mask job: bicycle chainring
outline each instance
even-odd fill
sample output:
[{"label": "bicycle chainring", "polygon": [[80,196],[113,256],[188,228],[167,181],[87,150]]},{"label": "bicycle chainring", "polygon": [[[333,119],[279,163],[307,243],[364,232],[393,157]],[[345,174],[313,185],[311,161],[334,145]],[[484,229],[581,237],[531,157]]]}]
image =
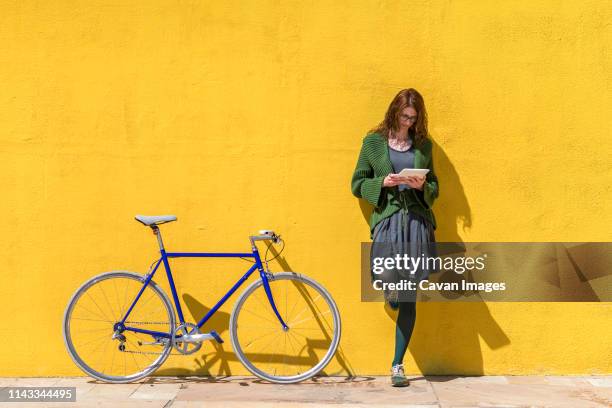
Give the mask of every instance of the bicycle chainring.
[{"label": "bicycle chainring", "polygon": [[183,323],[175,328],[172,337],[172,344],[175,349],[180,353],[184,355],[188,355],[197,352],[202,346],[202,342],[193,343],[181,342],[179,336],[187,334],[200,334],[200,331],[197,325],[190,323]]}]

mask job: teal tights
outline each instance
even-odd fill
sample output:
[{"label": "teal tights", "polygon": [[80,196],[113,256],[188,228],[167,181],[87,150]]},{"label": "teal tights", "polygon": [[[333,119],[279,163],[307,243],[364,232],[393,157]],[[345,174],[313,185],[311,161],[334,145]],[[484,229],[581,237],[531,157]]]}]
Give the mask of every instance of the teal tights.
[{"label": "teal tights", "polygon": [[396,324],[395,354],[392,365],[401,364],[403,363],[403,359],[405,354],[412,334],[416,319],[416,302],[399,302],[399,311]]}]

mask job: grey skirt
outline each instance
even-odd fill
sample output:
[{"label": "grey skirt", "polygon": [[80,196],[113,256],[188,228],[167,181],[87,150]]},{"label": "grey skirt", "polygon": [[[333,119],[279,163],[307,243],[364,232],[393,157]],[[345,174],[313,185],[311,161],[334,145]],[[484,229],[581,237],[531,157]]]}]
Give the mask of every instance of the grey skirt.
[{"label": "grey skirt", "polygon": [[[427,263],[425,258],[437,256],[435,245],[435,236],[433,227],[427,219],[406,209],[403,208],[381,221],[375,227],[373,233],[373,240],[371,250],[371,271],[372,283],[376,280],[388,282],[412,281],[418,288],[418,283],[422,280],[428,279],[430,274],[436,272],[432,267],[434,263]],[[396,290],[384,289],[383,293],[387,301],[416,301],[416,290],[409,291],[405,290]],[[382,265],[380,258],[394,258],[393,267],[389,264]],[[398,254],[401,260],[397,261]],[[408,256],[408,262],[404,255]],[[422,258],[419,262],[417,258]]]}]

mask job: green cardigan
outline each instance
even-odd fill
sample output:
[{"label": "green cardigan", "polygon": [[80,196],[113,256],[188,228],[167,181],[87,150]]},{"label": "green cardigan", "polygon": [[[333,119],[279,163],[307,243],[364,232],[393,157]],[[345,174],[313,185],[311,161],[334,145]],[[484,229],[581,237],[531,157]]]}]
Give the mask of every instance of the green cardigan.
[{"label": "green cardigan", "polygon": [[[390,173],[394,173],[393,167],[389,155],[387,140],[378,133],[371,133],[364,137],[363,142],[351,183],[352,194],[359,198],[363,198],[375,207],[369,219],[370,230],[370,238],[372,238],[374,228],[380,221],[401,209],[398,187],[382,187],[384,178]],[[427,173],[423,191],[410,189],[408,204],[408,210],[424,217],[432,223],[434,230],[436,226],[436,221],[432,208],[433,204],[439,193],[438,179],[434,172],[432,156],[432,140],[426,139],[421,146],[415,146],[415,157],[414,164],[415,168],[427,168],[431,171]]]}]

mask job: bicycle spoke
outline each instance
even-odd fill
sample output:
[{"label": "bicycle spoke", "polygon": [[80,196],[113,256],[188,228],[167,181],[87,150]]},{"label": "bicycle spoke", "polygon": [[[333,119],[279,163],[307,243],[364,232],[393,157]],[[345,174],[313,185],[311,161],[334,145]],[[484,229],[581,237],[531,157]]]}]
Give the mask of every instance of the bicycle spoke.
[{"label": "bicycle spoke", "polygon": [[[151,299],[156,298],[156,293],[152,291],[150,291],[151,293],[147,300],[141,302],[142,296],[142,294],[135,307],[138,306],[139,310],[143,311]],[[145,288],[145,291],[142,293],[145,294],[146,290]]]},{"label": "bicycle spoke", "polygon": [[[299,356],[299,350],[296,350],[293,344],[293,341],[291,336],[287,331],[287,339],[289,343],[294,356]],[[299,364],[296,368],[298,371],[301,366],[302,365],[300,365]]]},{"label": "bicycle spoke", "polygon": [[[127,279],[126,282],[124,293],[124,300],[122,310],[124,310],[126,313],[129,306],[127,302],[128,302],[128,293],[129,283],[130,283]],[[121,317],[123,320],[123,318],[125,314],[124,312]]]},{"label": "bicycle spoke", "polygon": [[276,337],[275,337],[263,347],[260,351],[260,353],[263,353],[264,350],[268,350],[267,349],[270,345],[274,344],[274,342],[278,336],[280,334],[276,333]]},{"label": "bicycle spoke", "polygon": [[[303,313],[308,310],[311,309],[311,305],[307,303],[305,307],[295,316],[294,315],[293,319],[296,319],[302,315],[302,313]],[[322,296],[318,295],[317,299],[321,297]]]},{"label": "bicycle spoke", "polygon": [[287,314],[288,304],[288,285],[284,285],[285,291],[285,303],[284,301],[285,306],[284,311],[284,315],[283,313],[284,318],[288,320],[289,318]]},{"label": "bicycle spoke", "polygon": [[[104,292],[103,284],[97,285],[100,290],[101,290],[105,300],[106,300],[106,302],[109,307],[110,312],[112,316],[116,316],[115,312],[113,308],[110,303],[105,291]],[[120,318],[121,317],[117,318],[120,319]]]},{"label": "bicycle spoke", "polygon": [[113,369],[115,358],[117,354],[118,353],[114,352],[112,353],[111,368],[110,370],[112,374],[113,370]]},{"label": "bicycle spoke", "polygon": [[[109,339],[105,339],[104,341],[91,352],[92,356],[95,356],[98,351],[99,350],[103,347],[104,351],[107,349],[108,345],[111,340]],[[99,362],[100,360],[103,367],[104,367],[106,363],[105,354],[104,352],[100,354],[99,353],[98,360]],[[94,357],[93,357],[91,358],[96,358]]]},{"label": "bicycle spoke", "polygon": [[[309,316],[311,317],[307,317],[297,322],[292,322],[293,326],[295,326],[306,321],[317,318],[314,316]],[[322,315],[326,314],[330,314],[331,312],[331,310],[329,310],[322,313],[320,314]]]},{"label": "bicycle spoke", "polygon": [[284,336],[284,343],[283,358],[282,362],[284,367],[286,361],[287,355],[287,334],[285,331]]},{"label": "bicycle spoke", "polygon": [[287,319],[290,319],[290,315],[291,316],[293,311],[297,305],[299,301],[299,298],[296,298],[296,300],[292,307],[290,311],[287,315]]},{"label": "bicycle spoke", "polygon": [[257,341],[271,334],[273,334],[276,332],[269,332],[265,334],[256,338],[256,339],[251,340],[246,344],[245,349],[249,347]]},{"label": "bicycle spoke", "polygon": [[246,311],[255,316],[259,317],[259,318],[268,322],[274,324],[274,321],[272,321],[261,316],[247,309],[244,309],[244,311]]},{"label": "bicycle spoke", "polygon": [[108,317],[100,307],[97,302],[93,299],[89,293],[90,292],[86,292],[87,296],[92,300],[98,309],[105,319],[109,320],[113,320],[112,319],[108,319]]},{"label": "bicycle spoke", "polygon": [[277,330],[282,329],[282,327],[279,322],[278,326],[274,327],[260,326],[246,326],[242,324],[238,327],[241,329],[251,329],[260,330],[264,329],[269,330]]},{"label": "bicycle spoke", "polygon": [[289,335],[288,337],[289,343],[292,349],[292,351],[296,352],[296,350],[293,345],[293,341],[291,341],[291,337]]},{"label": "bicycle spoke", "polygon": [[72,320],[76,320],[93,321],[109,323],[115,323],[109,320],[92,319],[86,318],[72,318]]},{"label": "bicycle spoke", "polygon": [[[292,333],[288,332],[287,335],[289,341],[292,345],[293,354],[293,361],[294,369],[298,374],[301,370],[303,366],[304,368],[304,364],[302,364],[303,359],[301,357],[302,352],[302,347],[300,347],[300,345],[293,336]],[[296,347],[293,346],[293,342],[297,343],[296,344]]]},{"label": "bicycle spoke", "polygon": [[[298,358],[302,355],[302,352],[309,349],[308,344],[308,340],[307,338],[303,346],[300,346],[301,343],[299,342],[297,337],[294,336],[294,333],[288,332],[290,337],[295,341],[298,347],[298,350],[297,355],[298,359],[296,360],[300,361],[302,359]],[[314,353],[314,350],[311,350],[311,353],[316,356],[316,353]]]},{"label": "bicycle spoke", "polygon": [[[106,355],[106,352],[108,348],[109,343],[113,343],[112,342],[110,338],[109,340],[105,342],[105,346],[104,347],[102,356]],[[103,375],[106,371],[106,368],[107,360],[105,359],[102,371]]]},{"label": "bicycle spoke", "polygon": [[[150,359],[152,358],[147,354],[139,354],[142,355],[152,363],[154,362],[154,359]],[[131,340],[127,339],[127,342],[132,345],[133,348],[134,346],[134,350],[135,352],[138,348]],[[132,354],[133,356],[135,355],[133,354]],[[135,360],[135,357],[134,358]]]},{"label": "bicycle spoke", "polygon": [[319,293],[316,298],[312,299],[309,301],[306,299],[304,299],[304,302],[306,306],[296,315],[292,318],[296,319],[302,315],[302,313],[303,313],[309,309],[313,310],[312,309],[317,301],[317,300],[321,299],[321,295]]},{"label": "bicycle spoke", "polygon": [[102,335],[104,336],[99,336],[91,340],[84,344],[82,344],[78,347],[84,348],[86,346],[91,344],[95,342],[99,342],[101,338],[102,339],[105,339],[110,338],[110,335]]},{"label": "bicycle spoke", "polygon": [[[255,296],[255,299],[259,302],[263,309],[263,310],[267,310],[270,315],[271,315],[272,319],[276,319],[277,318],[275,314],[273,312],[270,303],[266,304],[261,300],[260,300],[258,296]],[[265,294],[265,290],[263,293]]]},{"label": "bicycle spoke", "polygon": [[[89,313],[95,316],[96,317],[100,317],[104,320],[99,320],[102,321],[110,321],[107,317],[102,314],[96,313],[98,312],[93,312],[86,308],[81,304],[80,303],[79,307]],[[95,320],[93,319],[88,319],[91,320]]]},{"label": "bicycle spoke", "polygon": [[112,326],[110,327],[101,328],[93,329],[79,329],[79,332],[82,333],[94,332],[105,331],[109,332],[109,337],[111,332],[112,334]]},{"label": "bicycle spoke", "polygon": [[117,300],[117,304],[119,308],[119,317],[117,318],[121,319],[123,315],[123,309],[121,303],[120,305],[120,301],[118,291],[116,284],[116,283],[113,279],[113,284],[115,295],[115,299]]},{"label": "bicycle spoke", "polygon": [[268,367],[269,365],[271,369],[272,367],[270,366],[273,359],[277,356],[279,355],[273,352],[271,353],[270,354],[270,358],[267,363]]},{"label": "bicycle spoke", "polygon": [[319,327],[308,328],[300,327],[291,327],[291,330],[295,331],[296,330],[314,330],[321,331],[321,328]]}]

